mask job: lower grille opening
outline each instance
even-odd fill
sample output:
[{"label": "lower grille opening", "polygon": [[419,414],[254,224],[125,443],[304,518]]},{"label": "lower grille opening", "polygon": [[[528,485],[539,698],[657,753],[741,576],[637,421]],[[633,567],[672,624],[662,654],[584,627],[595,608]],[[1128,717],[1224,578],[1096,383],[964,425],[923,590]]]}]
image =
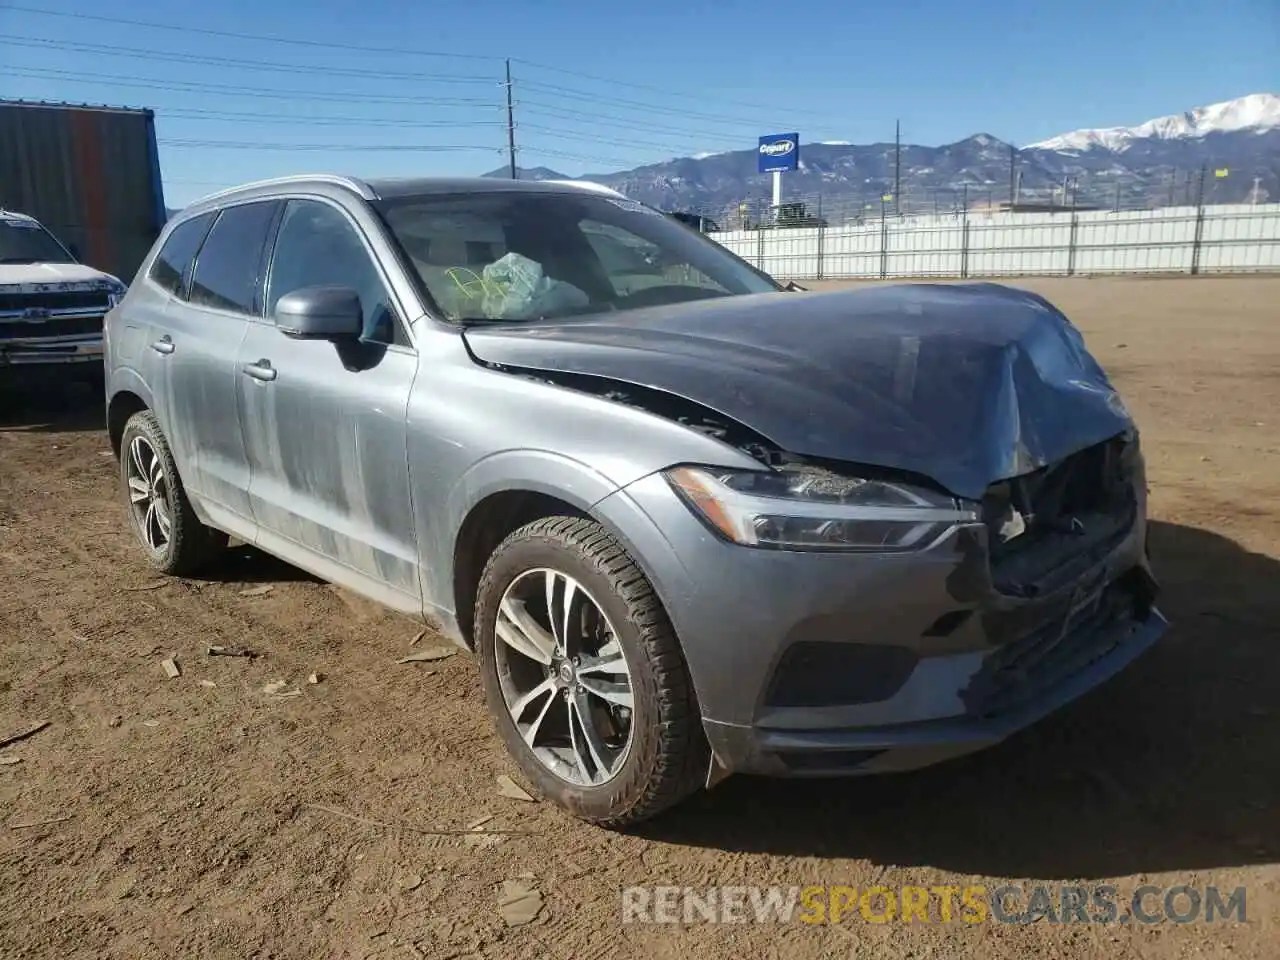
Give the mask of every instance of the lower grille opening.
[{"label": "lower grille opening", "polygon": [[807,751],[803,752],[784,752],[779,754],[779,758],[788,770],[798,772],[826,770],[839,771],[852,770],[886,751],[882,749],[863,749],[858,750]]}]

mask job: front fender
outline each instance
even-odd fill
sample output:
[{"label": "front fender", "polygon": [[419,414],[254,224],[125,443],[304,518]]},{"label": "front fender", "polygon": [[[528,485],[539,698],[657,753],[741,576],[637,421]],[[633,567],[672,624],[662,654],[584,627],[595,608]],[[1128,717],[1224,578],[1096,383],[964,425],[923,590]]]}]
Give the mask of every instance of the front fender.
[{"label": "front fender", "polygon": [[594,505],[619,489],[619,485],[588,464],[564,455],[545,450],[513,449],[493,453],[474,463],[456,482],[448,495],[432,540],[432,556],[423,564],[425,596],[433,606],[453,611],[454,555],[456,539],[467,517],[476,506],[492,495],[512,491],[532,492],[553,497],[589,514]]}]

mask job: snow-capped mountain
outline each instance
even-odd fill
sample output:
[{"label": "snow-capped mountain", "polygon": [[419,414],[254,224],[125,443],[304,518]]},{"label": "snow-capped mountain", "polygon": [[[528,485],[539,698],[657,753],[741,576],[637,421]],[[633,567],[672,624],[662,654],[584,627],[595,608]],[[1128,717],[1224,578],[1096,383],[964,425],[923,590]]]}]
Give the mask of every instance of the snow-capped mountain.
[{"label": "snow-capped mountain", "polygon": [[[1130,127],[1076,131],[1019,149],[985,132],[942,146],[901,145],[902,210],[913,213],[952,209],[966,198],[972,206],[1008,200],[1012,152],[1022,202],[1061,202],[1063,180],[1071,183],[1076,205],[1109,207],[1118,202],[1126,208],[1193,202],[1200,193],[1201,170],[1209,170],[1203,190],[1206,203],[1280,200],[1280,94],[1258,93]],[[588,173],[579,178],[600,182],[663,209],[693,211],[732,222],[742,200],[762,210],[771,194],[770,176],[758,174],[754,148],[674,159],[614,173]],[[881,197],[895,191],[894,144],[805,143],[802,134],[801,169],[784,177],[784,199],[805,201],[809,213],[838,221],[868,209],[878,215]],[[562,179],[566,175],[542,168],[520,174],[531,179]],[[506,167],[490,175],[507,176]],[[1226,177],[1212,175],[1225,168]]]},{"label": "snow-capped mountain", "polygon": [[1236,99],[1193,109],[1184,113],[1152,119],[1136,126],[1078,130],[1030,145],[1028,149],[1039,149],[1063,152],[1078,152],[1098,147],[1115,152],[1122,152],[1139,140],[1165,140],[1202,138],[1211,134],[1250,131],[1260,133],[1280,128],[1280,94],[1258,93]]}]

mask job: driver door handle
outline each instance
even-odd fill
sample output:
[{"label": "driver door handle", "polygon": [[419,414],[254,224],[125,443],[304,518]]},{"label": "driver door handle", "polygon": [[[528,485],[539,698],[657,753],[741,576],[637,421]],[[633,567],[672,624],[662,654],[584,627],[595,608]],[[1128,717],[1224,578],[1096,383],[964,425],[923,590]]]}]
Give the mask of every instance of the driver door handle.
[{"label": "driver door handle", "polygon": [[150,344],[151,349],[157,353],[163,355],[169,355],[174,352],[175,346],[171,339],[170,335],[166,334]]},{"label": "driver door handle", "polygon": [[278,372],[273,367],[268,359],[263,358],[255,363],[247,364],[242,367],[242,372],[252,378],[259,381],[268,382],[275,380]]}]

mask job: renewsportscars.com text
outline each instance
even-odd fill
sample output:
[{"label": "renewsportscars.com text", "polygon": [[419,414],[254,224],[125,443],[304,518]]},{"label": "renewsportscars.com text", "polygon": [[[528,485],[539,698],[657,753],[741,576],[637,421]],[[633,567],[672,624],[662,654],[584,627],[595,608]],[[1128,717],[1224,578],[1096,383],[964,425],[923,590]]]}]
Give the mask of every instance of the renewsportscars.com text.
[{"label": "renewsportscars.com text", "polygon": [[1246,888],[1221,889],[1215,886],[1140,886],[1125,894],[1113,885],[1002,884],[959,886],[790,886],[626,887],[621,890],[621,921],[628,924],[773,923],[831,924],[845,922],[888,923],[1031,923],[1142,924],[1247,921]]}]

